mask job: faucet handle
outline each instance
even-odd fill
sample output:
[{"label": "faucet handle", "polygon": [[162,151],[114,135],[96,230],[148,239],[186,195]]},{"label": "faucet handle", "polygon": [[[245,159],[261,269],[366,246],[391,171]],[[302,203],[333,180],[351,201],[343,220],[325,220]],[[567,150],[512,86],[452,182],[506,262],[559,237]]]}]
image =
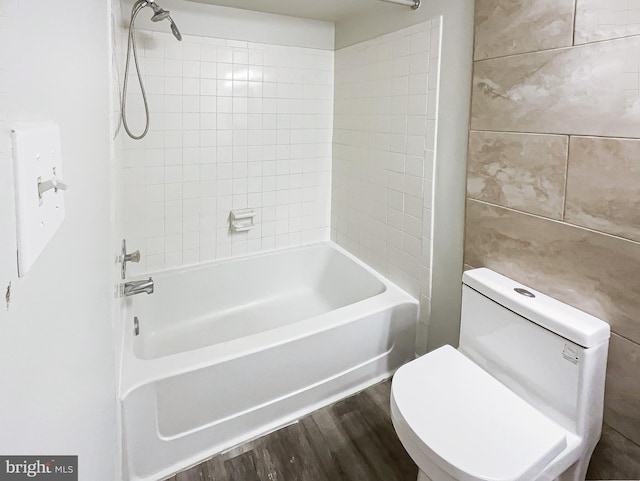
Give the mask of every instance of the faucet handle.
[{"label": "faucet handle", "polygon": [[140,250],[136,250],[135,252],[128,254],[125,253],[124,257],[124,261],[129,262],[139,263],[141,258]]},{"label": "faucet handle", "polygon": [[141,255],[139,249],[129,254],[127,252],[126,243],[126,239],[123,239],[122,244],[121,256],[117,259],[121,264],[121,278],[123,281],[126,277],[126,266],[127,262],[139,263],[141,259]]}]

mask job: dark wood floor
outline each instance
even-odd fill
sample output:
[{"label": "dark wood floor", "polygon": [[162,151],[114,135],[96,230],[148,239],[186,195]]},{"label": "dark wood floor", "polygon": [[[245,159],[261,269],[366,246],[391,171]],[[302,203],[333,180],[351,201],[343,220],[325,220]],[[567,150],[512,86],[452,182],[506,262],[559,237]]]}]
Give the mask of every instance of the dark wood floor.
[{"label": "dark wood floor", "polygon": [[390,381],[386,381],[311,414],[296,423],[219,455],[173,477],[167,481],[416,481],[417,468],[404,450],[393,429],[389,409]]}]

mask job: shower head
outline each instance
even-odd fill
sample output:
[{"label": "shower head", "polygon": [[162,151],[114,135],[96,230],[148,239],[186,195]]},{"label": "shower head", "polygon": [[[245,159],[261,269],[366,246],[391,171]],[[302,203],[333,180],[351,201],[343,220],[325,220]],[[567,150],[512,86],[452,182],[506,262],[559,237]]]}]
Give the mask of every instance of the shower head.
[{"label": "shower head", "polygon": [[139,0],[141,3],[146,1],[146,6],[152,7],[154,14],[151,19],[153,22],[157,22],[165,20],[169,20],[172,32],[178,41],[182,41],[182,37],[176,25],[172,19],[169,11],[164,9],[155,3],[155,0]]},{"label": "shower head", "polygon": [[173,34],[178,41],[182,41],[182,37],[180,32],[177,26],[170,16],[168,18],[170,22],[171,30]]},{"label": "shower head", "polygon": [[163,9],[154,2],[152,2],[148,5],[154,10],[154,14],[151,19],[153,22],[157,22],[170,18],[170,12]]}]

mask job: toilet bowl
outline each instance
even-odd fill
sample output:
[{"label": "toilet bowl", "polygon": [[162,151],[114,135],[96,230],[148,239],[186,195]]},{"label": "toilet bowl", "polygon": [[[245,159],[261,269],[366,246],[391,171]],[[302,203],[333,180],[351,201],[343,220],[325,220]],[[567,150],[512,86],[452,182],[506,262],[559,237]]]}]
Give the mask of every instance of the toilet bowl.
[{"label": "toilet bowl", "polygon": [[589,460],[601,433],[606,361],[610,331],[607,323],[487,269],[477,269],[464,273],[460,343],[458,349],[444,346],[401,367],[393,378],[391,393],[391,417],[398,437],[418,467],[420,481],[475,481],[584,480]]}]

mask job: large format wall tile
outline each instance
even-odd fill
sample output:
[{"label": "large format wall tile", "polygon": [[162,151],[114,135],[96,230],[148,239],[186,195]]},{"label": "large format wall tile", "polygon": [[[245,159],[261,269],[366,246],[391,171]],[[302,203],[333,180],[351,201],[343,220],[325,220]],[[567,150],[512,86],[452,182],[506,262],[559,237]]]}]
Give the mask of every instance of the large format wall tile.
[{"label": "large format wall tile", "polygon": [[469,199],[467,206],[465,253],[465,262],[476,267],[485,266],[605,320],[611,324],[612,330],[636,342],[640,342],[640,323],[638,319],[638,300],[640,296],[640,283],[637,276],[640,271],[640,244],[577,227]]},{"label": "large format wall tile", "polygon": [[618,137],[640,137],[640,88],[638,84],[638,62],[640,58],[640,36],[580,46],[475,62],[474,72],[471,128],[475,130],[591,135]]},{"label": "large format wall tile", "polygon": [[553,48],[568,46],[572,45],[573,35],[574,0],[538,0],[534,1],[516,0],[475,0],[475,59],[483,59]]},{"label": "large format wall tile", "polygon": [[566,136],[485,132],[470,131],[467,190],[469,197],[535,214],[561,219],[563,212],[568,140]]},{"label": "large format wall tile", "polygon": [[602,439],[593,456],[587,479],[640,479],[640,386],[637,375],[640,364],[640,232],[640,161],[640,105],[640,0],[476,0],[475,30],[476,38],[468,170],[468,201],[465,240],[465,268],[486,266],[610,322],[612,329],[605,404],[605,423]]},{"label": "large format wall tile", "polygon": [[619,432],[635,443],[640,444],[640,401],[640,382],[638,382],[638,367],[640,363],[640,345],[613,334],[610,340],[605,398],[605,421]]},{"label": "large format wall tile", "polygon": [[640,34],[640,4],[636,0],[628,1],[596,0],[577,0],[575,24],[575,43],[579,44]]},{"label": "large format wall tile", "polygon": [[571,142],[567,184],[567,194],[565,220],[572,223],[634,240],[640,241],[640,159],[637,154],[640,150],[640,140],[591,138],[585,137],[572,137]]},{"label": "large format wall tile", "polygon": [[586,478],[588,480],[625,480],[640,479],[640,446],[633,443],[610,427],[606,424],[604,424],[601,438],[592,456]]}]

